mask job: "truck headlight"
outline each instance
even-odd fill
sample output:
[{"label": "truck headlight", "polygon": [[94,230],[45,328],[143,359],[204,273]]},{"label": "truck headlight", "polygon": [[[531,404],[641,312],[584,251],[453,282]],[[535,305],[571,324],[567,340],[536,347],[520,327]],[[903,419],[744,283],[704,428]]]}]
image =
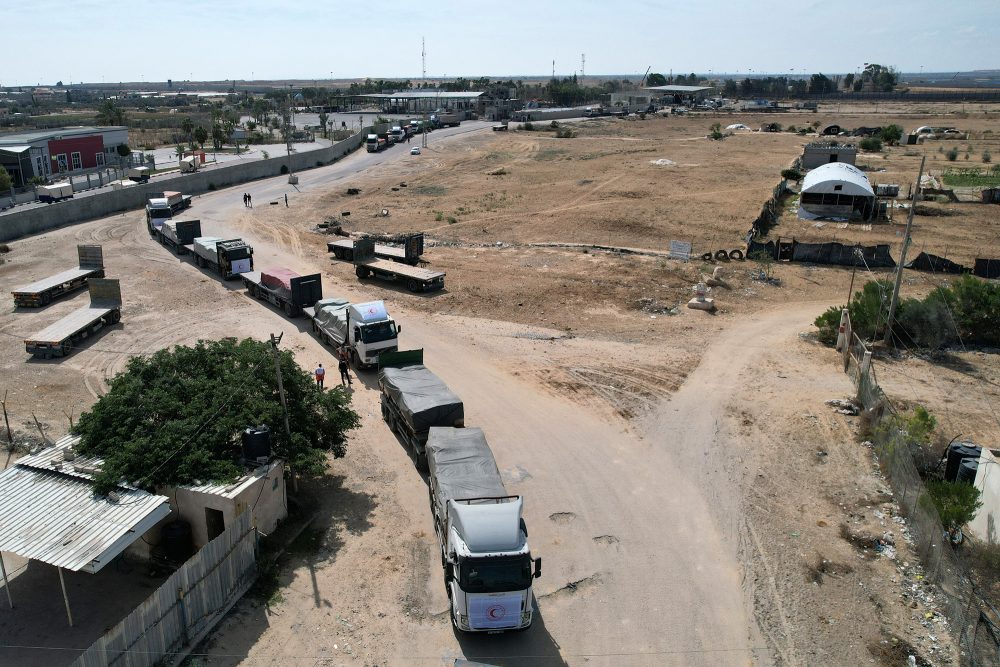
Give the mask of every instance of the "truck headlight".
[{"label": "truck headlight", "polygon": [[521,613],[521,624],[520,622],[521,627],[526,626],[531,623],[532,614],[531,610]]}]

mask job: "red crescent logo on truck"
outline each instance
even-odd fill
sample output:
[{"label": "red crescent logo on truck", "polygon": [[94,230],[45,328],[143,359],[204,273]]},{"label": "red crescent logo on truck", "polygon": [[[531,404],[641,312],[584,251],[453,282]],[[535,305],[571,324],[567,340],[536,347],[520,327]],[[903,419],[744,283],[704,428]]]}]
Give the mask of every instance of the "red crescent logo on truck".
[{"label": "red crescent logo on truck", "polygon": [[500,605],[495,605],[488,608],[487,613],[488,618],[492,620],[498,620],[503,619],[506,615],[506,610],[504,606]]}]

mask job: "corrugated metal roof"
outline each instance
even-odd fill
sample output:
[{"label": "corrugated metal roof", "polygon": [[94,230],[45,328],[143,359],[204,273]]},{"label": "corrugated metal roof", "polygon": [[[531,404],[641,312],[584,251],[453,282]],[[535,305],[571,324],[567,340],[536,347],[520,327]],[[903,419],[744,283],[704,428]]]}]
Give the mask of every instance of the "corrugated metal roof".
[{"label": "corrugated metal roof", "polygon": [[186,486],[178,487],[191,491],[221,496],[229,498],[234,498],[258,480],[268,475],[274,468],[283,466],[283,460],[277,459],[270,463],[262,465],[231,483],[227,484],[208,484],[193,486]]},{"label": "corrugated metal roof", "polygon": [[71,460],[67,460],[65,451],[74,447],[80,442],[80,436],[74,435],[67,435],[57,441],[53,447],[45,449],[34,455],[21,458],[17,461],[17,465],[44,471],[53,471],[60,472],[69,476],[90,480],[103,467],[103,458],[74,456]]},{"label": "corrugated metal roof", "polygon": [[[0,474],[0,550],[74,571],[97,572],[171,512],[168,498],[129,488],[118,488],[118,501],[94,495],[89,473],[66,467],[69,463],[62,460],[64,450],[80,439],[68,435],[53,447],[40,454],[22,459]],[[75,460],[73,464],[82,466],[81,460]]]},{"label": "corrugated metal roof", "polygon": [[[810,171],[803,180],[801,193],[836,193],[853,196],[874,196],[874,192],[864,172],[852,165],[841,162],[835,162],[822,165]],[[842,186],[838,191],[834,188],[838,185]]]}]

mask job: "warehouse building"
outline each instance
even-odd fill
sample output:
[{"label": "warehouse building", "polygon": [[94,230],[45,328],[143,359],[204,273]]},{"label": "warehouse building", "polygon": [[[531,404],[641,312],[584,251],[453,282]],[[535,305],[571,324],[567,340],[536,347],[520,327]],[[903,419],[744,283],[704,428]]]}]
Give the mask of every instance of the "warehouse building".
[{"label": "warehouse building", "polygon": [[0,134],[0,164],[11,174],[15,187],[24,187],[34,176],[46,179],[63,174],[84,173],[88,170],[100,168],[107,164],[117,162],[117,150],[120,145],[128,145],[128,129],[123,126],[103,127],[70,127],[12,134]]},{"label": "warehouse building", "polygon": [[876,200],[875,194],[864,172],[852,165],[836,162],[823,165],[809,172],[803,181],[800,197],[799,214],[800,219],[833,218],[852,220],[870,220],[874,216]]}]

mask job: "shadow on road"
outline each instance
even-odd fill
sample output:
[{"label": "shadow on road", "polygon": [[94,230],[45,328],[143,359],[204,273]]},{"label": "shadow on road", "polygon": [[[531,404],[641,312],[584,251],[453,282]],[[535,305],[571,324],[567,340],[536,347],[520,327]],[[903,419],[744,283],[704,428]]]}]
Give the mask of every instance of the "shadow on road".
[{"label": "shadow on road", "polygon": [[534,604],[534,618],[531,627],[525,631],[494,635],[454,631],[466,659],[500,667],[510,667],[528,665],[539,665],[559,667],[565,667],[567,664],[561,655],[561,649],[545,627],[544,620],[536,604]]}]

